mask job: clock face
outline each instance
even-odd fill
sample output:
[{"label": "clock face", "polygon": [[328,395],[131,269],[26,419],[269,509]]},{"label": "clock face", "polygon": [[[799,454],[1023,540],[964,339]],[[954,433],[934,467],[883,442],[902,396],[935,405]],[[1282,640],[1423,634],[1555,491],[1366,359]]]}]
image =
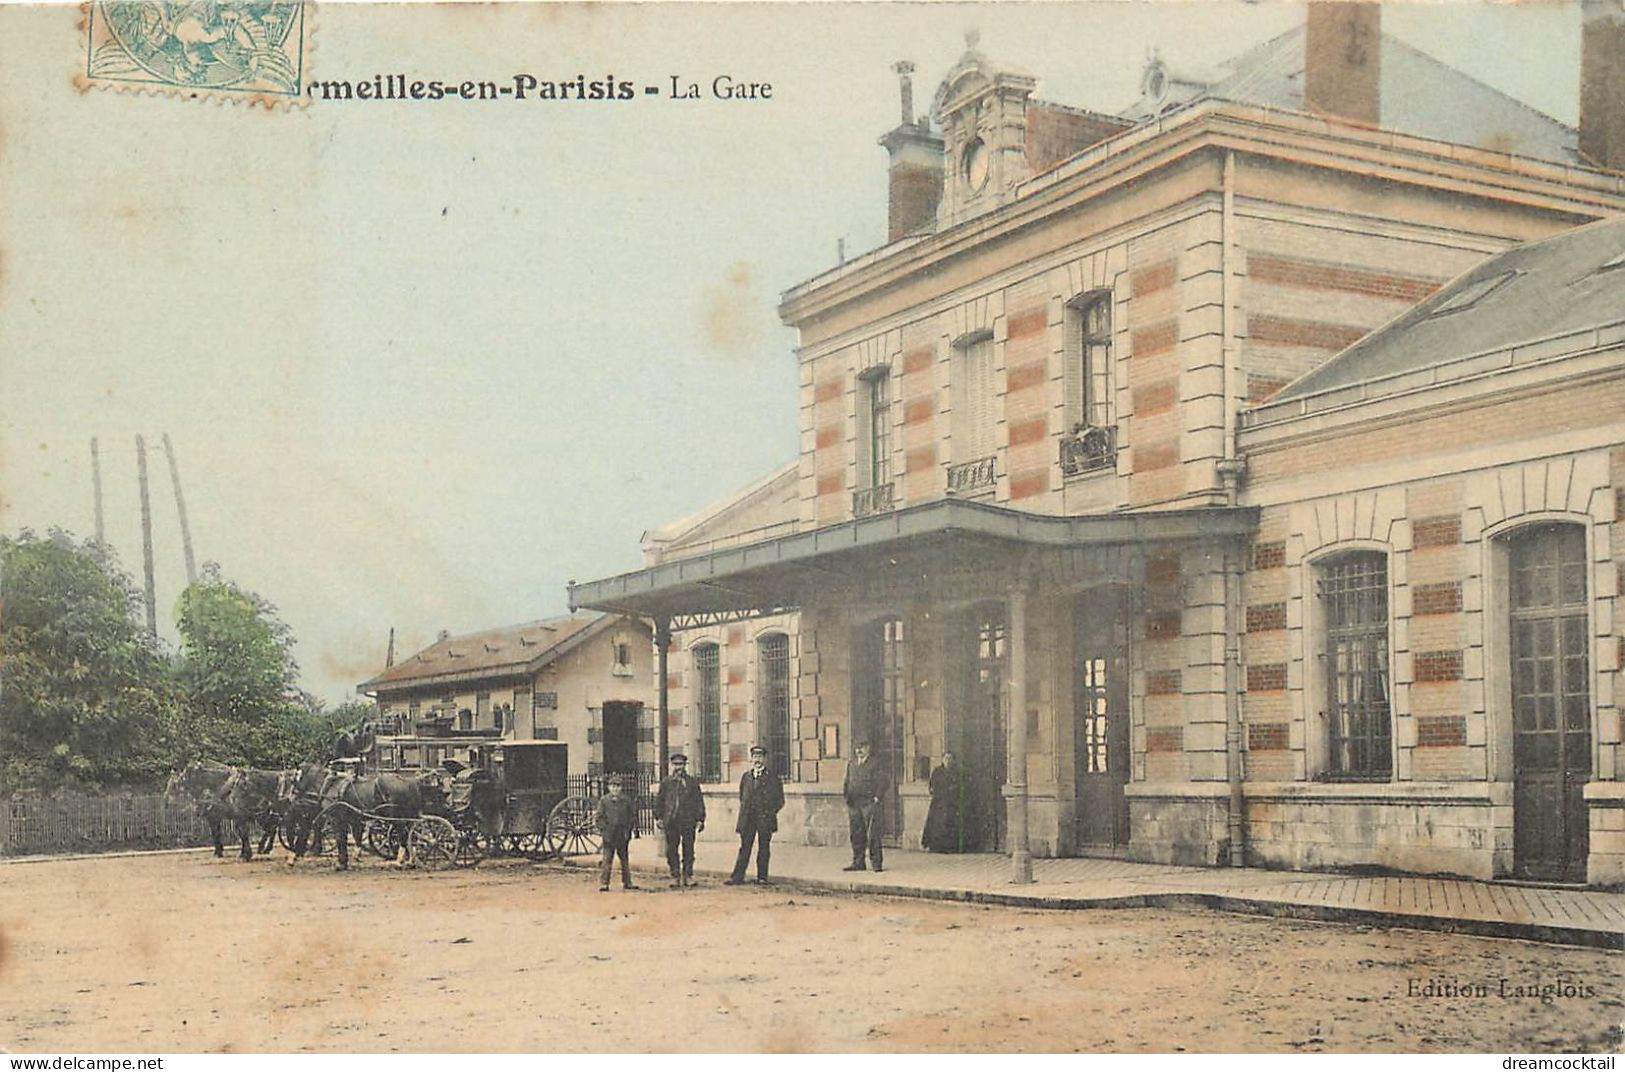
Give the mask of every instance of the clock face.
[{"label": "clock face", "polygon": [[989,177],[990,155],[987,145],[981,138],[974,138],[966,147],[962,155],[964,177],[971,193],[980,193],[986,185]]}]

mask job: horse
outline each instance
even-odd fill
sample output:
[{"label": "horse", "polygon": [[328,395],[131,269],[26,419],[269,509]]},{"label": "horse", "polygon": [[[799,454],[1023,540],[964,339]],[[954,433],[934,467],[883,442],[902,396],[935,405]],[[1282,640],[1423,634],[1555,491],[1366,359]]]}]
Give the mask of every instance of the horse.
[{"label": "horse", "polygon": [[286,816],[291,834],[288,843],[292,856],[288,861],[291,866],[304,856],[314,834],[316,851],[320,853],[323,836],[321,817],[324,807],[333,801],[324,797],[324,791],[333,773],[323,762],[308,762],[288,774],[284,790],[286,805]]},{"label": "horse", "polygon": [[280,820],[280,805],[284,779],[284,772],[253,769],[242,769],[234,772],[222,789],[220,801],[225,817],[236,824],[241,843],[241,858],[245,861],[252,859],[253,851],[250,845],[251,825],[258,823],[263,831],[260,850],[262,855],[270,852]]},{"label": "horse", "polygon": [[[265,809],[250,813],[241,821],[226,797],[233,778],[243,772],[232,766],[206,761],[198,761],[190,764],[170,777],[164,791],[165,797],[172,799],[179,797],[191,800],[210,826],[215,857],[224,857],[223,828],[227,820],[237,821],[243,845],[243,859],[250,859],[252,854],[248,846],[249,834],[247,823],[257,821],[264,827],[259,850],[261,854],[269,853],[274,842],[276,821],[266,822]],[[278,773],[255,771],[255,775],[267,775],[274,780]],[[248,801],[246,795],[240,795],[239,804],[247,806]],[[264,785],[263,779],[256,777],[253,784]]]},{"label": "horse", "polygon": [[[360,776],[330,773],[323,787],[321,798],[335,821],[340,870],[348,870],[348,843],[350,835],[360,847],[365,820],[362,814],[383,814],[399,819],[416,819],[422,816],[423,791],[418,779],[390,774]],[[411,863],[410,840],[404,838],[398,863]]]}]

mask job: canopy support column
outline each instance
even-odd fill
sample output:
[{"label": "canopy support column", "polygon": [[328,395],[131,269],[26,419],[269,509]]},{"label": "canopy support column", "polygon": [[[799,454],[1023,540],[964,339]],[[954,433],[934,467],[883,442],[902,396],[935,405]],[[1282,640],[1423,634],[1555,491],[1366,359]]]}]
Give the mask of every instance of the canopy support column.
[{"label": "canopy support column", "polygon": [[668,728],[669,690],[668,657],[671,639],[669,617],[656,618],[655,631],[656,659],[656,670],[658,686],[657,739],[658,762],[656,773],[656,781],[665,779],[669,766],[669,732]]},{"label": "canopy support column", "polygon": [[1028,744],[1026,686],[1027,659],[1026,642],[1027,594],[1024,576],[1009,593],[1009,680],[1008,775],[1005,790],[1008,802],[1012,884],[1029,884],[1034,881],[1029,839],[1027,761]]}]

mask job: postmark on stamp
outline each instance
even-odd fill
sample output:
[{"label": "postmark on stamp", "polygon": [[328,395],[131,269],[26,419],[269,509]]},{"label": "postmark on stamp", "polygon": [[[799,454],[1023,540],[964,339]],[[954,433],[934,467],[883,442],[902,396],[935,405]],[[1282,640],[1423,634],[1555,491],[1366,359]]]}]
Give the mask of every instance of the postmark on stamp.
[{"label": "postmark on stamp", "polygon": [[300,101],[304,89],[309,32],[307,4],[301,0],[89,0],[85,5],[86,52],[82,84],[87,87],[131,88],[183,95],[253,100],[268,103]]}]

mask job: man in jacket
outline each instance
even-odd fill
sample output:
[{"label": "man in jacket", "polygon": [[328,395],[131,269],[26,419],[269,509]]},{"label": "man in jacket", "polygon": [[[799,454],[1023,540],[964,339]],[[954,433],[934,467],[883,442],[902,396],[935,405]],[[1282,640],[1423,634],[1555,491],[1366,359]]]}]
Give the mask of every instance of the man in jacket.
[{"label": "man in jacket", "polygon": [[868,744],[859,742],[855,747],[856,760],[848,765],[843,788],[844,797],[849,813],[849,831],[853,861],[844,871],[864,871],[866,847],[874,872],[883,871],[882,826],[881,799],[888,788],[886,778],[879,762],[872,758]]},{"label": "man in jacket", "polygon": [[735,831],[740,835],[740,848],[732,874],[725,885],[742,884],[754,841],[757,847],[757,884],[769,885],[770,841],[777,828],[777,815],[784,805],[783,786],[778,776],[766,768],[767,750],[758,744],[749,749],[753,767],[742,776],[739,791],[739,816]]},{"label": "man in jacket", "polygon": [[639,888],[632,881],[629,865],[629,842],[635,834],[636,806],[632,798],[623,793],[623,781],[619,775],[611,775],[608,780],[608,793],[599,799],[596,811],[597,827],[602,839],[602,851],[600,892],[606,892],[609,887],[613,859],[618,855],[624,888],[630,890]]},{"label": "man in jacket", "polygon": [[655,809],[657,825],[663,830],[672,887],[677,888],[693,884],[695,834],[703,829],[706,815],[703,793],[698,780],[686,772],[687,757],[680,752],[669,756],[670,776],[662,781],[656,800]]}]

